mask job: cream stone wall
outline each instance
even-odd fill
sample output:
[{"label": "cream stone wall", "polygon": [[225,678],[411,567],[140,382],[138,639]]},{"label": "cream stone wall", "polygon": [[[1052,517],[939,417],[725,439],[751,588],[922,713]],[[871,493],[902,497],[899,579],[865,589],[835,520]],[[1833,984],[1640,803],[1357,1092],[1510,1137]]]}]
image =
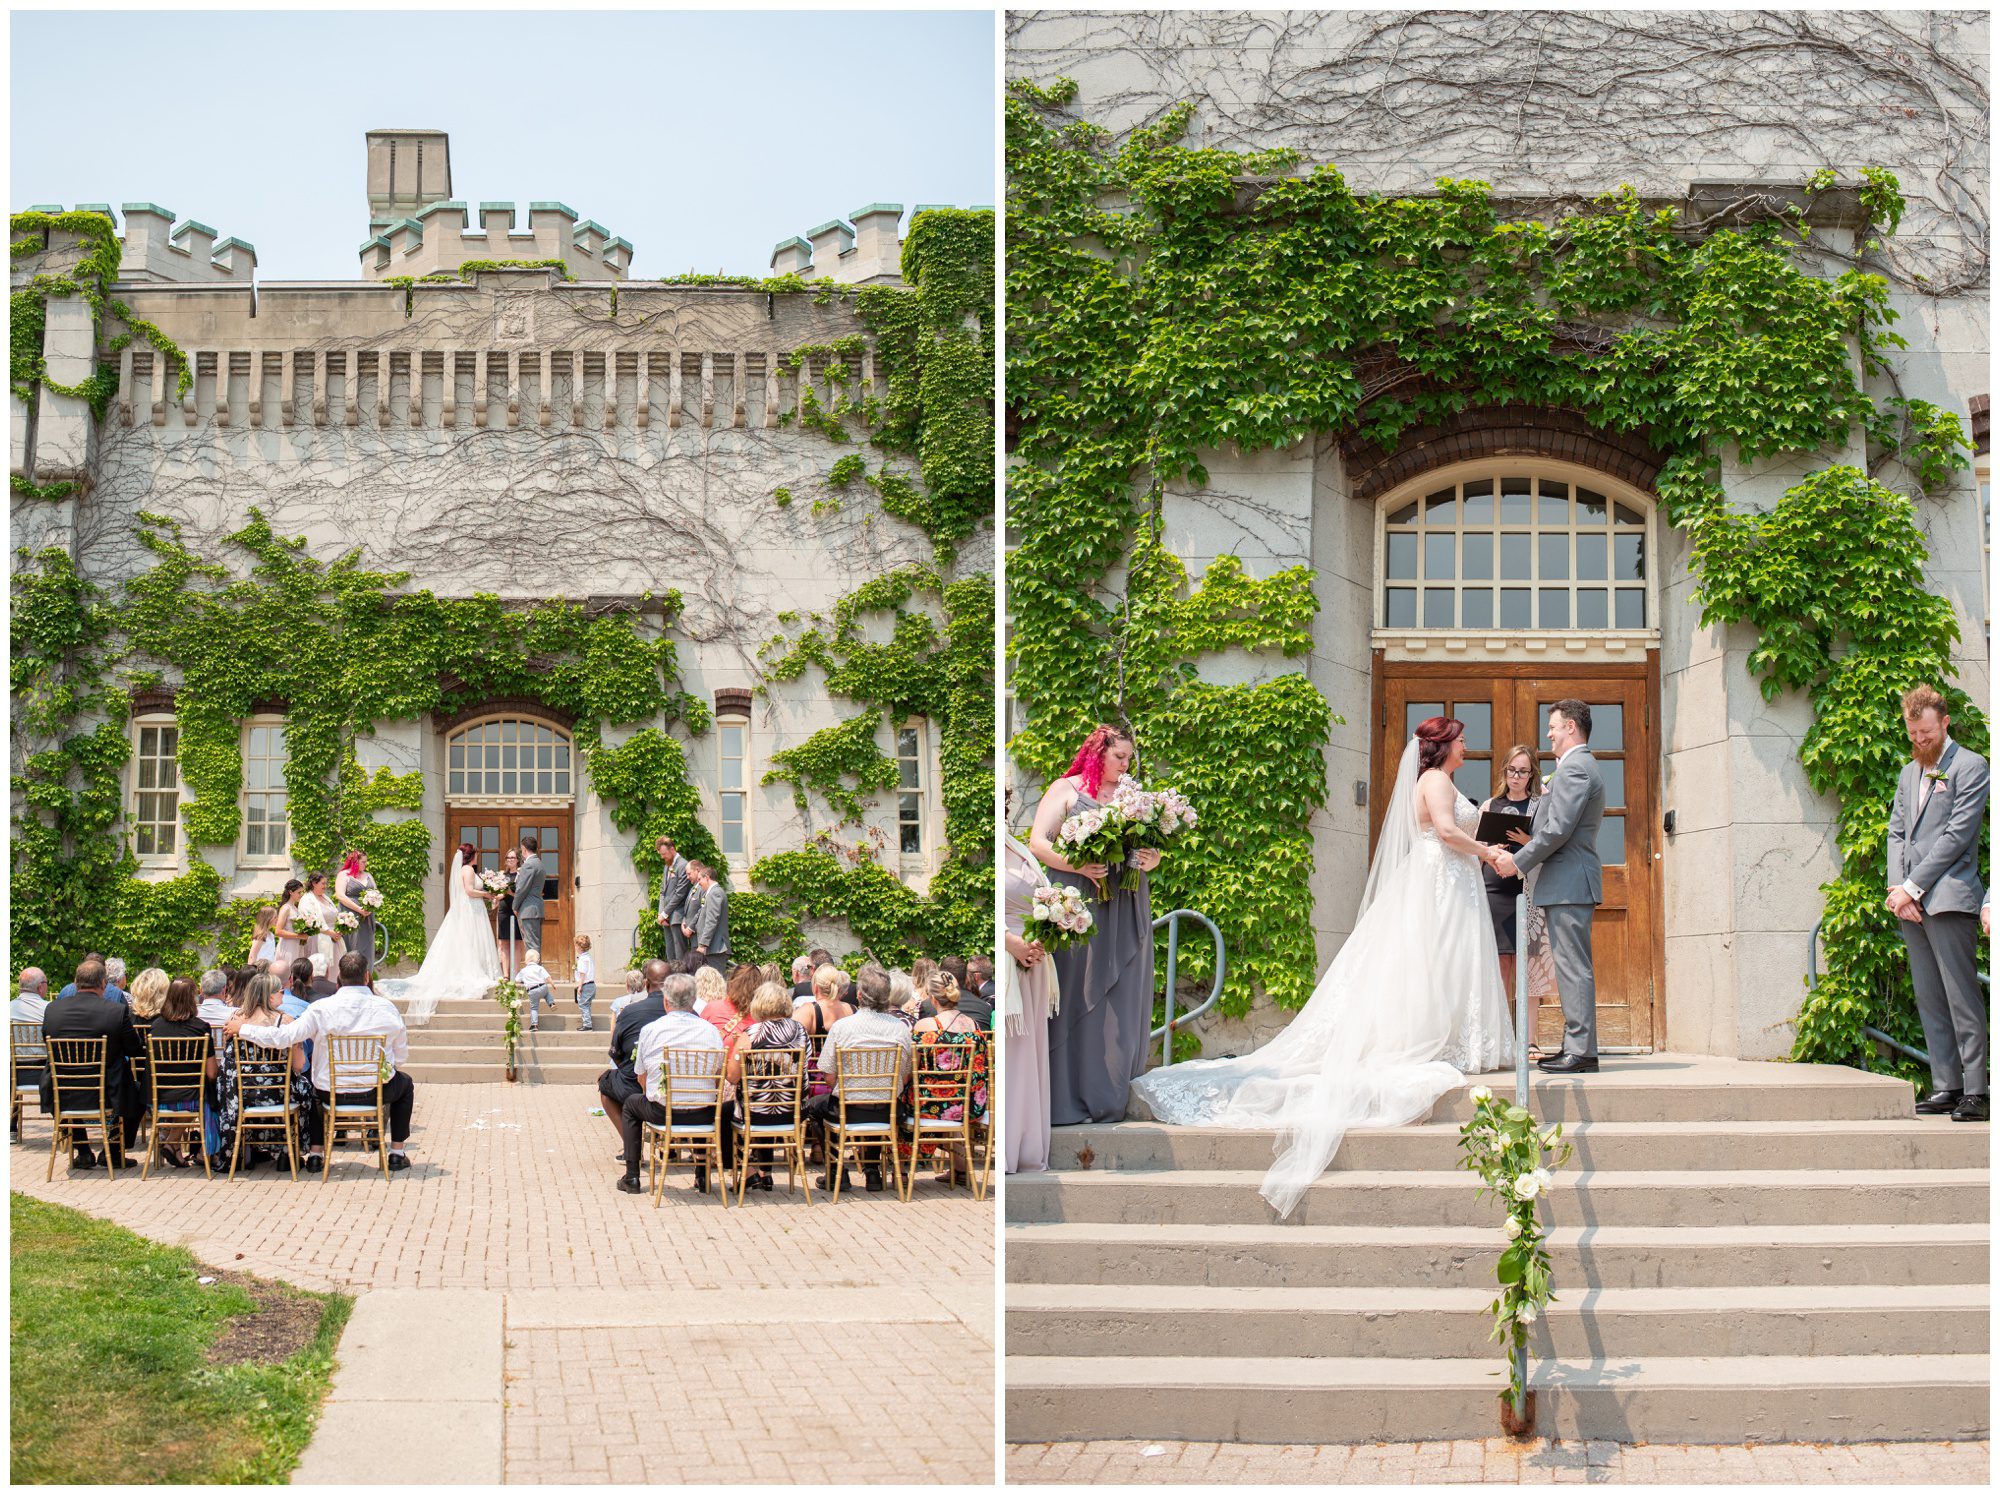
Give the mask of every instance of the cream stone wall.
[{"label": "cream stone wall", "polygon": [[[1835,15],[1437,12],[1174,12],[1013,12],[1008,21],[1007,72],[1018,79],[1078,81],[1078,111],[1119,135],[1193,100],[1192,144],[1240,149],[1294,146],[1308,166],[1331,160],[1360,191],[1424,191],[1439,177],[1486,179],[1501,197],[1592,196],[1627,183],[1664,202],[1685,199],[1697,181],[1797,186],[1821,166],[1889,165],[1911,202],[1890,261],[1906,352],[1897,356],[1897,391],[1960,413],[1987,388],[1985,13]],[[1810,792],[1795,755],[1810,709],[1796,694],[1767,703],[1746,667],[1750,631],[1700,625],[1683,537],[1661,526],[1658,635],[1662,718],[1659,809],[1676,811],[1677,834],[1662,841],[1668,1047],[1745,1058],[1788,1053],[1823,882],[1835,872],[1834,803]],[[1340,716],[1325,750],[1330,791],[1315,824],[1312,920],[1322,970],[1351,926],[1367,861],[1367,808],[1354,805],[1354,783],[1369,777],[1370,623],[1376,608],[1374,505],[1352,500],[1336,443],[1324,435],[1277,454],[1203,453],[1213,481],[1203,493],[1169,490],[1167,542],[1196,578],[1215,556],[1235,553],[1254,577],[1297,563],[1314,567],[1320,604],[1310,662],[1228,658],[1202,664],[1204,677],[1235,681],[1303,667]],[[1988,650],[1981,626],[1980,515],[1970,473],[1917,502],[1932,548],[1931,582],[1960,612],[1959,684],[1983,700],[1988,688]],[[1866,456],[1859,450],[1724,467],[1725,488],[1740,506],[1767,507],[1810,469]],[[1282,1026],[1286,1016],[1261,1003],[1246,1021],[1204,1021],[1204,1053],[1240,1053]],[[1887,55],[1913,81],[1905,109],[1820,108],[1808,99],[1868,100],[1895,89],[1867,59]],[[1017,785],[1030,806],[1040,786]],[[1781,30],[1795,45],[1765,46]]]}]

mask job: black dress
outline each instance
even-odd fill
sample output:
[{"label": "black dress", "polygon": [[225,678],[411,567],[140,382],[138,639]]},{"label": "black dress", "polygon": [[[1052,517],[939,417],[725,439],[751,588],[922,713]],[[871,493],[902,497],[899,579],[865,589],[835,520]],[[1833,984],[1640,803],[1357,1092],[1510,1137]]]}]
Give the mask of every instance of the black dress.
[{"label": "black dress", "polygon": [[[1499,955],[1516,954],[1517,942],[1516,919],[1516,900],[1523,888],[1522,877],[1503,878],[1488,864],[1482,863],[1482,872]],[[1482,810],[1521,815],[1526,830],[1533,803],[1532,796],[1515,799],[1496,796],[1482,805]]]},{"label": "black dress", "polygon": [[497,939],[503,943],[519,937],[519,926],[514,911],[513,893],[509,892],[504,894],[497,900],[495,905],[497,913],[496,928]]}]

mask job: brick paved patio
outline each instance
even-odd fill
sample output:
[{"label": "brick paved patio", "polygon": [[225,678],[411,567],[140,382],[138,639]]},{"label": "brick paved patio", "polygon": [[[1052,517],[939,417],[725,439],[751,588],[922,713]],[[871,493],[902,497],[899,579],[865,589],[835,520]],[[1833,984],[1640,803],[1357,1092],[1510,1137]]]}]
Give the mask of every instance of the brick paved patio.
[{"label": "brick paved patio", "polygon": [[[493,1084],[420,1087],[410,1170],[387,1181],[342,1149],[329,1181],[262,1170],[232,1182],[187,1172],[70,1175],[65,1161],[45,1184],[47,1125],[30,1115],[28,1147],[12,1149],[12,1187],[192,1249],[203,1260],[312,1287],[363,1293],[355,1324],[363,1324],[368,1290],[448,1289],[497,1294],[503,1387],[492,1387],[503,1445],[490,1468],[510,1482],[822,1481],[992,1482],[994,1203],[921,1181],[909,1204],[888,1193],[814,1197],[751,1193],[742,1210],[694,1194],[683,1169],[663,1206],[615,1192],[617,1142],[590,1088]],[[335,1380],[342,1438],[367,1438],[372,1392]],[[317,1443],[299,1477],[329,1466]],[[343,1456],[346,1478],[372,1477]]]}]

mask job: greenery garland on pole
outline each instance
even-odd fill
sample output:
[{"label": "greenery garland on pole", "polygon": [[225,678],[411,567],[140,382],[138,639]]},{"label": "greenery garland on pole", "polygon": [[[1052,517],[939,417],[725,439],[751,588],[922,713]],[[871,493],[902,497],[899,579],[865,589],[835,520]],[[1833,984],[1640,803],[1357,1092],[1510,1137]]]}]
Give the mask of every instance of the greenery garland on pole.
[{"label": "greenery garland on pole", "polygon": [[[1758,220],[1691,234],[1673,210],[1648,210],[1629,186],[1543,220],[1503,217],[1484,182],[1444,180],[1425,198],[1356,193],[1331,164],[1302,171],[1295,151],[1191,149],[1181,142],[1195,106],[1185,102],[1122,141],[1070,113],[1075,83],[1013,83],[1008,97],[1008,415],[1017,435],[1008,511],[1022,543],[1010,553],[1011,685],[1032,716],[1011,751],[1031,775],[1052,778],[1094,720],[1128,720],[1151,766],[1203,805],[1202,836],[1155,874],[1156,900],[1211,909],[1232,951],[1222,1010],[1242,1015],[1258,990],[1293,1008],[1312,991],[1310,814],[1322,804],[1330,710],[1302,672],[1235,687],[1201,680],[1196,661],[1227,648],[1303,655],[1316,603],[1304,565],[1254,581],[1225,556],[1194,586],[1161,541],[1166,485],[1205,485],[1204,451],[1280,449],[1318,432],[1357,432],[1379,445],[1477,406],[1519,403],[1578,411],[1603,429],[1640,432],[1667,459],[1656,484],[1665,517],[1690,537],[1702,624],[1746,624],[1756,638],[1748,662],[1766,695],[1804,690],[1815,712],[1799,756],[1813,790],[1838,797],[1842,874],[1825,886],[1827,972],[1797,1020],[1797,1058],[1851,1061],[1864,1054],[1864,1023],[1910,1039],[1919,1033],[1893,918],[1882,906],[1886,812],[1905,750],[1897,694],[1922,680],[1945,691],[1957,739],[1985,751],[1985,717],[1949,680],[1956,625],[1949,602],[1925,590],[1923,539],[1912,500],[1850,464],[1815,471],[1764,514],[1732,509],[1720,482],[1721,458],[1842,450],[1859,433],[1879,459],[1897,458],[1919,492],[1966,468],[1969,446],[1956,415],[1919,400],[1871,397],[1864,381],[1888,374],[1895,336],[1886,280],[1854,263],[1828,277],[1802,261],[1834,252],[1804,222],[1811,202],[1838,182],[1828,170]],[[1867,219],[1859,261],[1897,226],[1903,207],[1892,174],[1870,167],[1853,193]],[[1184,952],[1185,974],[1202,979],[1207,952]]]}]

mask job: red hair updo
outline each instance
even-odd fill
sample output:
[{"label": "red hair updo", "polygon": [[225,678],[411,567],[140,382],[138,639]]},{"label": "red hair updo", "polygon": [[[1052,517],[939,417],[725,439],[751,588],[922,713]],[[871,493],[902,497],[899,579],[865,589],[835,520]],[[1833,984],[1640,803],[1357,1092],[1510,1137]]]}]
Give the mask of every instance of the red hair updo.
[{"label": "red hair updo", "polygon": [[1119,741],[1136,744],[1131,732],[1114,725],[1099,725],[1087,737],[1075,757],[1067,773],[1078,776],[1085,792],[1095,799],[1102,787],[1105,759],[1112,744]]},{"label": "red hair updo", "polygon": [[467,841],[460,844],[458,850],[462,861],[468,866],[476,864],[476,849],[472,842]]},{"label": "red hair updo", "polygon": [[1448,756],[1451,744],[1463,736],[1464,724],[1456,719],[1443,716],[1427,718],[1414,731],[1419,744],[1419,767],[1425,771],[1443,766]]}]

